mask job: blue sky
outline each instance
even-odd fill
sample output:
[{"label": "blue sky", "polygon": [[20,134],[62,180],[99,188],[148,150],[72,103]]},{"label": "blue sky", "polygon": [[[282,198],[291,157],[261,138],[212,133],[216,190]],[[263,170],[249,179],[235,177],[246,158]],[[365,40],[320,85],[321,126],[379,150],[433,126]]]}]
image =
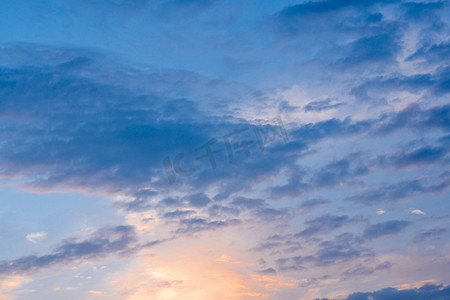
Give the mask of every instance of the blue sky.
[{"label": "blue sky", "polygon": [[302,1],[133,0],[61,1],[5,1],[0,3],[0,256],[0,300],[19,299],[282,299],[450,299],[449,167],[450,128],[449,1],[344,0]]}]

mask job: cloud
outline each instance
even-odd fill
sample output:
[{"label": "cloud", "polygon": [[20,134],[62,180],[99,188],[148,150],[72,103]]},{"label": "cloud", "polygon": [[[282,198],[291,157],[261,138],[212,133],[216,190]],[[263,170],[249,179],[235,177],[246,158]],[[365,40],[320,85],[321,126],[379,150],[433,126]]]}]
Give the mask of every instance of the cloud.
[{"label": "cloud", "polygon": [[51,254],[38,256],[32,255],[10,260],[5,260],[0,262],[0,275],[7,276],[36,273],[45,268],[51,267],[58,264],[65,264],[77,260],[90,260],[102,258],[110,254],[115,254],[121,256],[128,254],[134,251],[134,246],[136,246],[137,239],[134,231],[134,227],[130,226],[117,226],[115,227],[107,227],[100,229],[92,234],[89,238],[84,240],[70,239],[66,240],[59,246],[55,248]]},{"label": "cloud", "polygon": [[326,165],[315,172],[312,179],[312,183],[314,187],[325,187],[334,186],[345,181],[347,179],[366,174],[369,170],[364,164],[359,162],[357,154],[349,154],[346,158],[332,162]]},{"label": "cloud", "polygon": [[348,49],[346,53],[346,57],[340,59],[337,63],[340,66],[346,68],[364,65],[368,65],[378,63],[383,64],[392,63],[396,63],[396,55],[400,52],[400,47],[398,43],[398,39],[394,34],[390,33],[388,34],[379,34],[367,37],[363,37],[351,43],[346,46]]},{"label": "cloud", "polygon": [[314,101],[309,103],[304,107],[304,111],[306,112],[310,112],[327,110],[340,107],[341,106],[345,104],[343,103],[335,103],[331,104],[332,100],[330,99],[325,99],[327,100],[318,101]]},{"label": "cloud", "polygon": [[440,146],[436,147],[430,146],[422,146],[409,151],[405,151],[403,150],[399,152],[389,156],[379,156],[378,159],[382,165],[389,165],[398,168],[402,168],[410,166],[418,166],[426,164],[438,163],[441,162],[448,152],[448,148]]},{"label": "cloud", "polygon": [[321,242],[319,245],[319,249],[316,254],[314,258],[315,264],[319,266],[332,265],[340,262],[359,258],[360,257],[373,256],[372,252],[368,249],[362,248],[361,246],[362,240],[358,237],[351,233],[346,232],[337,236],[333,240]]},{"label": "cloud", "polygon": [[89,293],[95,296],[100,297],[107,297],[107,294],[105,292],[93,290],[90,290]]},{"label": "cloud", "polygon": [[373,224],[369,226],[364,230],[363,237],[367,239],[373,239],[378,238],[384,236],[394,235],[396,234],[410,225],[412,223],[408,221],[392,220],[393,221],[389,221]]},{"label": "cloud", "polygon": [[426,213],[419,209],[410,209],[410,213],[413,214],[422,215],[426,215]]},{"label": "cloud", "polygon": [[234,199],[231,203],[231,205],[238,207],[242,209],[255,209],[260,208],[267,205],[266,201],[262,199],[256,199],[243,197],[239,196]]},{"label": "cloud", "polygon": [[311,255],[307,255],[303,256],[299,255],[278,258],[275,261],[277,265],[277,269],[285,271],[290,270],[302,270],[310,268],[310,265],[317,266],[329,266],[349,261],[355,261],[360,258],[370,258],[374,256],[373,252],[370,249],[362,247],[363,239],[349,232],[345,232],[336,236],[331,240],[325,241],[321,241],[318,243],[316,251]]},{"label": "cloud", "polygon": [[314,198],[316,199],[312,199],[308,200],[302,202],[299,207],[306,210],[311,210],[318,207],[327,205],[331,203],[331,201],[326,199]]},{"label": "cloud", "polygon": [[[235,269],[239,266],[246,265],[235,262],[229,255],[223,255],[225,249],[211,240],[184,239],[171,241],[160,253],[147,252],[137,257],[137,261],[126,270],[125,274],[119,274],[117,285],[121,295],[126,295],[131,298],[142,299],[183,299],[199,300],[220,299],[240,299],[250,294],[256,294],[260,291],[253,283],[250,276]],[[216,261],[221,255],[224,261]],[[191,244],[196,241],[195,246]]]},{"label": "cloud", "polygon": [[215,218],[213,217],[232,215],[230,216],[235,216],[239,215],[240,211],[238,209],[226,206],[225,206],[214,204],[208,210],[210,217]]},{"label": "cloud", "polygon": [[176,207],[183,206],[183,203],[181,199],[172,197],[166,197],[160,201],[159,204],[161,206]]},{"label": "cloud", "polygon": [[447,287],[440,285],[426,285],[416,289],[412,289],[400,290],[393,288],[387,288],[383,289],[373,292],[362,293],[362,292],[352,294],[345,299],[347,300],[375,300],[396,299],[401,300],[405,299],[412,300],[440,300],[446,299],[450,297],[450,288],[448,285]]},{"label": "cloud", "polygon": [[255,247],[250,250],[260,252],[264,251],[269,250],[276,248],[278,248],[283,244],[279,242],[264,242],[266,243],[262,243]]},{"label": "cloud", "polygon": [[179,228],[176,231],[177,234],[191,234],[202,231],[209,230],[215,230],[229,226],[234,225],[240,224],[242,222],[238,219],[220,220],[210,220],[202,218],[191,218],[189,219],[181,219]]},{"label": "cloud", "polygon": [[183,197],[182,201],[183,200],[184,200],[188,201],[189,205],[193,207],[203,207],[207,205],[211,202],[211,199],[203,193],[198,193],[190,195]]},{"label": "cloud", "polygon": [[324,0],[326,1],[311,1],[300,4],[293,5],[286,8],[281,12],[285,15],[294,16],[299,16],[307,14],[315,14],[338,13],[340,9],[355,8],[367,8],[373,5],[380,4],[386,4],[400,2],[397,0],[373,0],[363,3],[352,1]]},{"label": "cloud", "polygon": [[[169,82],[179,76],[186,77],[183,73],[168,75],[163,79],[155,77],[155,73],[141,70],[129,73],[137,81],[130,83],[131,77],[123,78],[122,66],[116,64],[117,73],[106,81],[102,73],[106,71],[101,58],[85,52],[82,60],[73,61],[78,57],[76,51],[61,51],[30,46],[27,50],[36,55],[40,53],[46,57],[35,63],[35,67],[22,67],[20,57],[13,66],[0,68],[0,94],[3,100],[1,104],[2,113],[0,117],[4,122],[3,133],[9,137],[10,147],[1,147],[0,163],[4,177],[26,176],[35,187],[45,188],[62,187],[122,190],[130,189],[131,193],[146,186],[155,175],[162,184],[166,180],[162,165],[164,158],[185,151],[195,151],[193,145],[202,145],[218,132],[237,125],[222,121],[200,112],[198,103],[188,99],[179,97]],[[128,203],[128,209],[140,210],[146,208],[145,199],[139,199],[133,203]],[[141,91],[141,85],[147,85],[150,90],[145,93]],[[160,92],[150,91],[152,85],[159,86]],[[48,126],[54,126],[55,131],[47,132]],[[19,129],[21,138],[17,134]]]},{"label": "cloud", "polygon": [[444,178],[441,181],[427,186],[424,184],[422,179],[405,180],[388,185],[384,185],[379,187],[366,189],[362,192],[346,197],[345,201],[357,202],[366,205],[371,205],[382,202],[390,201],[397,202],[411,196],[423,193],[434,193],[443,191],[448,188],[448,178]]},{"label": "cloud", "polygon": [[24,277],[18,276],[8,276],[6,279],[0,280],[0,287],[3,291],[5,290],[9,290],[14,289],[19,287],[24,284],[23,283],[27,281]]},{"label": "cloud", "polygon": [[[366,15],[367,8],[377,4],[385,4],[394,3],[400,1],[373,1],[362,3],[351,1],[342,1],[330,0],[328,1],[311,1],[299,4],[290,5],[278,12],[274,15],[272,21],[280,33],[292,35],[302,34],[300,30],[309,22],[315,25],[321,21],[323,22],[325,26],[330,25],[330,20],[340,19],[339,16],[345,16],[353,21],[344,24],[348,26],[347,28],[342,25],[336,27],[343,31],[352,25],[356,27],[358,25],[362,27],[367,24],[361,24],[358,20],[359,15]],[[350,11],[357,12],[352,14],[347,13]],[[330,31],[334,29],[326,28]],[[314,26],[310,31],[315,29]]]},{"label": "cloud", "polygon": [[415,53],[408,57],[408,60],[424,59],[428,61],[430,63],[440,63],[444,57],[448,57],[449,54],[450,56],[450,42],[446,41],[437,44],[427,45],[422,47],[418,49]]},{"label": "cloud", "polygon": [[178,210],[174,211],[168,212],[163,215],[164,218],[172,219],[173,218],[184,218],[195,213],[195,211],[191,210]]},{"label": "cloud", "polygon": [[131,201],[122,201],[114,203],[113,206],[117,207],[122,208],[128,211],[133,211],[140,212],[145,211],[151,208],[147,200],[135,200]]},{"label": "cloud", "polygon": [[[143,196],[135,195],[136,191],[147,189],[149,193],[167,187],[167,179],[162,163],[165,158],[173,158],[178,153],[186,152],[181,168],[195,168],[195,173],[189,177],[179,176],[173,188],[179,188],[183,183],[197,191],[204,191],[220,182],[218,193],[230,195],[274,176],[283,168],[290,170],[288,184],[270,188],[273,198],[295,197],[309,190],[329,187],[352,180],[365,174],[369,171],[363,162],[356,157],[347,156],[343,159],[330,162],[312,174],[293,162],[300,158],[311,146],[325,139],[346,137],[361,134],[372,135],[390,133],[405,127],[428,129],[438,128],[449,129],[448,106],[439,106],[428,109],[415,106],[396,113],[389,113],[377,118],[365,120],[333,119],[303,125],[289,130],[289,142],[275,144],[266,150],[267,155],[254,155],[235,164],[229,164],[218,169],[212,175],[207,161],[196,160],[195,145],[200,146],[215,136],[220,138],[220,134],[250,125],[247,121],[228,115],[228,107],[208,111],[204,109],[205,100],[189,89],[189,84],[197,87],[212,84],[208,80],[189,73],[187,83],[183,72],[167,72],[157,76],[155,72],[136,68],[125,76],[120,70],[122,66],[111,65],[118,70],[113,77],[101,76],[105,71],[100,58],[87,52],[46,50],[23,47],[34,55],[48,55],[32,68],[21,67],[20,63],[0,70],[3,85],[1,91],[3,98],[2,105],[5,138],[9,147],[1,149],[0,164],[3,176],[14,178],[23,176],[28,179],[27,189],[88,189],[129,193],[136,200],[115,204],[129,211],[144,211],[153,207],[155,194]],[[212,201],[206,194],[198,193],[180,197],[177,203],[178,207],[190,206],[197,208],[204,207]],[[56,126],[53,131],[45,131],[52,126]],[[223,152],[221,163],[227,158]],[[221,117],[216,116],[222,112],[226,115]],[[20,130],[21,139],[16,138]],[[74,119],[78,125],[73,125]]]},{"label": "cloud", "polygon": [[30,242],[34,244],[38,243],[41,240],[46,237],[46,232],[39,232],[35,233],[31,233],[26,236],[26,239]]},{"label": "cloud", "polygon": [[427,97],[439,98],[449,92],[445,82],[447,82],[449,77],[448,72],[444,69],[438,68],[432,73],[424,73],[406,76],[408,75],[391,74],[389,75],[378,76],[365,81],[359,85],[352,88],[351,93],[358,101],[362,101],[369,102],[373,104],[385,104],[391,102],[393,105],[397,99],[394,97],[400,93],[408,93],[414,95],[421,95]]},{"label": "cloud", "polygon": [[277,274],[276,270],[272,268],[268,268],[263,270],[258,271],[258,273],[265,275],[268,275],[273,276]]},{"label": "cloud", "polygon": [[445,228],[434,228],[427,230],[423,230],[418,233],[414,236],[413,241],[416,243],[421,242],[425,242],[430,240],[433,241],[439,240],[441,235],[445,234],[448,230]]},{"label": "cloud", "polygon": [[353,88],[351,92],[359,101],[370,101],[374,102],[379,96],[386,96],[388,92],[399,91],[407,91],[411,93],[419,93],[424,90],[431,88],[435,83],[435,81],[430,74],[417,74],[419,75],[406,76],[396,75],[385,76],[381,77],[381,76],[368,80],[358,86]]},{"label": "cloud", "polygon": [[340,216],[327,214],[305,222],[309,226],[295,235],[297,237],[305,237],[318,236],[316,235],[330,232],[333,230],[337,229],[342,226],[350,222],[351,222],[350,218],[344,215]]},{"label": "cloud", "polygon": [[376,271],[379,270],[383,270],[391,268],[392,264],[388,261],[382,263],[372,267],[370,266],[359,264],[357,266],[347,270],[342,273],[342,277],[345,278],[350,278],[354,277],[359,278],[371,275]]},{"label": "cloud", "polygon": [[303,265],[306,259],[301,256],[295,256],[291,257],[285,258],[280,258],[276,260],[276,263],[278,267],[278,269],[283,271],[290,270],[298,271],[299,270],[303,270],[307,269]]},{"label": "cloud", "polygon": [[270,251],[271,255],[283,253],[293,253],[303,248],[303,243],[299,242],[297,238],[295,238],[293,234],[288,234],[283,236],[279,235],[274,235],[266,238],[261,242],[251,249],[251,251],[257,251],[259,252]]},{"label": "cloud", "polygon": [[330,162],[323,166],[312,172],[304,170],[300,165],[298,168],[293,168],[289,174],[289,178],[288,183],[271,188],[271,192],[274,197],[295,197],[310,190],[325,188],[332,188],[340,184],[342,184],[352,180],[357,177],[367,174],[369,171],[368,167],[361,161],[358,153],[351,153],[341,159]]},{"label": "cloud", "polygon": [[289,211],[286,209],[265,208],[262,208],[255,212],[254,215],[255,217],[259,218],[264,221],[269,222],[281,221],[289,217]]},{"label": "cloud", "polygon": [[[418,104],[412,104],[395,114],[391,114],[389,120],[380,124],[376,131],[379,134],[386,134],[405,127],[420,129],[433,128],[439,128],[445,130],[450,129],[450,105],[445,105],[434,107],[424,110],[419,108]],[[389,116],[385,116],[379,119],[382,119]]]}]

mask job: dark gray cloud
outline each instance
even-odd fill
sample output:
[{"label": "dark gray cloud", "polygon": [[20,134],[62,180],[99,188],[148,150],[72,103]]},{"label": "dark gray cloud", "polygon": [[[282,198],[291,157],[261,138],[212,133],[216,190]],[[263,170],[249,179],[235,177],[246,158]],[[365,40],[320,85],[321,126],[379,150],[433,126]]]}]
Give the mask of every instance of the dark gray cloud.
[{"label": "dark gray cloud", "polygon": [[278,106],[278,111],[282,113],[288,112],[292,112],[298,110],[299,108],[300,107],[296,106],[289,105],[287,101],[281,101],[279,105]]},{"label": "dark gray cloud", "polygon": [[[367,8],[377,4],[388,4],[400,1],[366,1],[363,3],[359,3],[355,1],[344,1],[330,0],[328,1],[311,1],[299,4],[290,5],[280,11],[273,16],[272,22],[276,27],[280,34],[289,35],[298,35],[302,33],[301,29],[308,23],[312,23],[315,25],[321,21],[324,23],[324,27],[328,25],[330,20],[337,20],[341,19],[340,16],[345,16],[354,22],[347,22],[338,26],[336,30],[347,31],[352,29],[355,30],[359,27],[365,27],[370,23],[371,19],[367,20],[368,22],[358,22],[361,16],[367,16]],[[354,14],[345,13],[344,11],[352,11]],[[323,21],[328,20],[328,22],[323,22]],[[313,27],[310,31],[315,29]]]},{"label": "dark gray cloud", "polygon": [[270,242],[266,242],[262,243],[251,249],[251,251],[261,252],[271,250],[280,248],[283,244],[284,243],[278,242],[268,241]]},{"label": "dark gray cloud", "polygon": [[113,203],[113,206],[124,209],[128,211],[136,211],[140,212],[141,211],[145,211],[151,208],[152,206],[147,202],[149,201],[145,200],[139,199],[141,200],[124,201],[120,201]]},{"label": "dark gray cloud", "polygon": [[330,232],[350,222],[351,222],[350,218],[344,215],[340,216],[327,214],[305,222],[308,226],[306,228],[295,235],[297,237],[307,237],[316,236],[317,234],[321,234]]},{"label": "dark gray cloud", "polygon": [[[156,189],[167,187],[167,178],[162,165],[164,157],[174,157],[177,153],[186,152],[186,156],[182,161],[182,168],[196,168],[196,173],[189,177],[178,177],[175,185],[182,183],[192,187],[196,190],[204,190],[220,181],[222,186],[218,192],[229,197],[234,193],[276,174],[283,168],[291,169],[289,183],[284,186],[274,187],[272,195],[276,198],[287,196],[294,197],[314,188],[330,187],[345,180],[351,180],[367,171],[358,159],[348,158],[327,164],[307,181],[308,175],[300,166],[291,163],[302,156],[312,145],[324,139],[344,137],[352,135],[384,133],[407,127],[414,127],[423,129],[439,127],[445,129],[450,129],[449,106],[440,106],[429,109],[422,109],[416,106],[400,112],[387,114],[378,119],[359,121],[333,119],[306,125],[290,130],[288,143],[276,143],[266,150],[266,156],[255,154],[248,158],[215,170],[213,176],[207,161],[197,160],[193,145],[201,146],[211,138],[248,125],[230,116],[213,117],[200,110],[199,105],[205,98],[190,99],[189,95],[196,97],[188,85],[198,86],[212,84],[190,72],[187,81],[185,72],[170,72],[160,75],[140,71],[128,72],[135,83],[118,72],[110,82],[102,77],[104,71],[98,57],[89,53],[66,52],[53,50],[53,54],[46,58],[44,50],[34,52],[22,46],[30,52],[43,57],[35,66],[23,67],[3,67],[0,71],[2,103],[3,137],[9,146],[0,148],[0,165],[4,176],[24,175],[32,181],[31,185],[47,188],[63,186],[120,191],[129,190],[132,195],[153,180],[152,186]],[[150,197],[135,196],[135,201],[117,204],[126,210],[143,211],[155,204]],[[203,195],[186,200],[190,206],[200,207],[210,203]],[[226,160],[226,154],[217,159],[223,164]],[[149,88],[144,92],[145,84]],[[179,97],[184,91],[185,97]]]},{"label": "dark gray cloud", "polygon": [[268,275],[272,276],[277,274],[276,270],[272,268],[268,268],[266,269],[257,271],[259,274]]},{"label": "dark gray cloud", "polygon": [[344,261],[355,259],[362,257],[369,257],[373,256],[372,250],[361,247],[362,242],[363,242],[361,238],[356,236],[352,233],[347,232],[337,236],[337,237],[330,241],[324,241],[319,244],[319,249],[315,255],[314,260],[316,265],[329,265],[338,263]]},{"label": "dark gray cloud", "polygon": [[333,101],[330,99],[325,99],[327,100],[318,101],[314,101],[309,103],[304,107],[304,111],[307,112],[319,111],[323,111],[339,107],[345,104],[343,103],[330,103]]},{"label": "dark gray cloud", "polygon": [[[182,91],[184,86],[190,90],[188,81],[192,80],[192,87],[202,81],[191,73],[187,80],[186,72],[169,72],[163,75],[159,72],[146,71],[136,69],[125,76],[120,65],[104,61],[94,54],[86,53],[81,57],[75,52],[53,49],[35,50],[35,46],[20,46],[35,55],[42,54],[42,59],[35,61],[35,65],[24,67],[21,63],[28,58],[28,54],[23,57],[16,53],[18,62],[0,69],[0,82],[2,135],[9,138],[8,146],[0,148],[0,163],[3,175],[25,174],[36,186],[50,188],[56,186],[79,186],[104,189],[123,190],[130,189],[132,193],[144,186],[155,176],[160,180],[156,184],[164,184],[167,179],[162,168],[163,159],[181,152],[195,152],[195,147],[202,145],[212,137],[240,125],[232,124],[223,117],[212,117],[199,110],[199,97],[193,101],[187,98],[189,93],[193,97],[195,92]],[[126,209],[142,210],[146,208],[145,199],[138,199]],[[104,64],[117,69],[113,76],[102,76],[106,72]],[[6,49],[0,55],[10,56]],[[194,155],[193,164],[199,164]],[[183,169],[186,159],[180,165]],[[212,85],[204,80],[204,85]]]},{"label": "dark gray cloud", "polygon": [[323,275],[323,276],[315,278],[313,278],[299,282],[298,287],[301,288],[305,288],[313,286],[318,286],[321,282],[322,281],[333,278],[329,275]]},{"label": "dark gray cloud", "polygon": [[220,220],[210,220],[202,218],[192,218],[188,219],[183,219],[180,221],[179,228],[175,232],[178,234],[191,234],[207,230],[216,230],[228,226],[240,224],[242,222],[238,219]]},{"label": "dark gray cloud", "polygon": [[231,203],[231,205],[238,207],[242,209],[255,209],[260,208],[267,205],[266,201],[262,199],[258,199],[242,197],[236,197]]},{"label": "dark gray cloud", "polygon": [[369,172],[368,166],[360,159],[360,155],[357,153],[350,153],[344,158],[330,162],[314,171],[307,171],[300,167],[295,169],[293,168],[289,175],[288,183],[272,188],[271,192],[274,197],[293,197],[298,196],[307,191],[312,190],[326,188],[331,188],[340,184],[351,182],[352,180]]},{"label": "dark gray cloud", "polygon": [[[299,165],[295,166],[284,166],[290,170],[287,174],[288,182],[282,185],[271,188],[271,195],[276,198],[291,197],[297,197],[312,189],[331,188],[341,184],[349,184],[357,182],[359,178],[372,172],[378,167],[395,166],[419,164],[429,164],[443,161],[447,153],[448,146],[437,145],[435,146],[425,146],[408,151],[399,152],[394,156],[387,157],[382,155],[378,156],[379,160],[378,166],[366,159],[362,153],[351,153],[340,159],[328,163],[312,172]],[[354,122],[349,118],[342,121],[333,119],[303,126],[290,132],[292,140],[300,140],[305,145],[311,146],[315,143],[327,138],[341,138],[348,136],[362,134],[366,136],[375,138],[392,134],[396,131],[405,128],[410,128],[414,130],[422,130],[438,128],[446,132],[450,127],[450,106],[446,105],[423,110],[417,105],[410,105],[400,112],[393,114],[385,114],[376,119]],[[377,192],[372,195],[364,198],[378,198],[383,195],[386,200],[403,198],[409,193],[435,192],[444,190],[447,185],[446,178],[441,182],[425,186],[418,180],[399,182],[377,190],[371,189],[370,193]],[[286,151],[289,155],[289,144],[286,144]]]},{"label": "dark gray cloud", "polygon": [[388,201],[397,202],[407,197],[424,193],[434,193],[443,191],[449,187],[449,178],[445,175],[441,180],[433,184],[427,185],[420,179],[406,180],[391,184],[383,185],[379,187],[366,189],[365,191],[356,194],[345,198],[346,201],[357,202],[366,205],[371,205]]},{"label": "dark gray cloud", "polygon": [[415,243],[419,243],[429,241],[433,241],[440,240],[440,236],[441,236],[447,232],[447,228],[432,228],[434,229],[425,230],[421,231],[414,236],[413,240]]},{"label": "dark gray cloud", "polygon": [[360,292],[352,294],[345,299],[348,300],[386,300],[390,299],[403,300],[445,300],[450,299],[450,287],[448,286],[446,287],[442,285],[426,285],[422,287],[414,289],[399,290],[394,288],[387,288],[383,289],[373,292],[368,292],[366,293]]},{"label": "dark gray cloud", "polygon": [[195,211],[191,210],[178,210],[174,211],[168,212],[163,215],[163,217],[168,219],[179,218],[184,218],[195,213]]},{"label": "dark gray cloud", "polygon": [[257,210],[254,214],[254,216],[262,220],[262,221],[271,222],[283,221],[290,217],[290,215],[289,210],[285,209],[278,209],[272,208],[266,207],[268,208],[264,208]]},{"label": "dark gray cloud", "polygon": [[184,200],[188,202],[190,206],[195,207],[203,207],[208,205],[211,201],[211,200],[208,196],[203,193],[197,193],[195,194],[190,195],[183,197],[182,201],[183,200]]},{"label": "dark gray cloud", "polygon": [[[372,292],[360,292],[354,293],[345,298],[345,300],[413,300],[446,300],[450,299],[450,286],[428,284],[419,288],[408,289],[404,289],[400,290],[395,288],[386,288]],[[327,298],[317,298],[313,300],[332,300]]]},{"label": "dark gray cloud", "polygon": [[355,96],[358,101],[367,101],[373,103],[384,103],[388,93],[405,91],[411,93],[419,94],[425,92],[432,97],[439,96],[449,92],[449,90],[446,86],[449,78],[448,72],[442,69],[438,69],[433,73],[426,73],[407,76],[398,74],[385,76],[379,76],[366,81],[358,86],[354,87],[351,91],[351,94]]},{"label": "dark gray cloud", "polygon": [[[317,240],[318,244],[315,253],[303,256],[301,255],[297,255],[285,257],[280,257],[275,260],[277,270],[290,271],[301,270],[309,268],[311,265],[316,266],[325,266],[337,264],[348,261],[367,258],[372,258],[374,255],[370,249],[363,247],[364,240],[350,232],[346,232],[337,236],[330,240],[326,241]],[[274,243],[271,250],[275,253],[280,254],[281,252],[276,252],[272,250],[283,249]]]},{"label": "dark gray cloud", "polygon": [[294,271],[302,270],[306,269],[304,266],[304,262],[307,261],[311,259],[310,257],[294,256],[293,257],[283,258],[277,259],[276,262],[278,270],[283,271],[293,270]]},{"label": "dark gray cloud", "polygon": [[424,46],[419,49],[407,59],[410,60],[415,60],[421,58],[425,59],[430,63],[441,63],[443,59],[449,57],[450,55],[450,42],[446,41],[445,41],[438,44],[436,44]]},{"label": "dark gray cloud", "polygon": [[389,221],[373,224],[369,226],[364,230],[363,237],[367,239],[373,239],[378,238],[384,236],[394,235],[398,233],[410,225],[411,225],[411,222],[407,221],[395,220],[391,220],[393,221]]},{"label": "dark gray cloud", "polygon": [[152,206],[152,200],[151,202],[152,197],[158,194],[158,193],[152,190],[148,189],[137,190],[133,195],[134,200],[130,201],[118,201],[113,203],[113,206],[129,211],[145,211],[151,208]]},{"label": "dark gray cloud", "polygon": [[307,200],[302,202],[299,207],[306,210],[311,210],[318,207],[327,205],[331,203],[331,201],[326,199],[315,198],[313,199]]},{"label": "dark gray cloud", "polygon": [[225,206],[221,205],[213,204],[215,205],[211,205],[208,210],[210,217],[214,218],[218,216],[226,216],[228,215],[235,216],[239,215],[240,211],[239,209],[232,207]]},{"label": "dark gray cloud", "polygon": [[387,134],[399,129],[408,127],[414,129],[418,129],[420,130],[430,128],[438,128],[445,131],[450,129],[450,105],[444,105],[423,110],[419,106],[418,104],[411,104],[401,111],[395,114],[385,115],[380,118],[381,120],[386,118],[387,122],[379,124],[382,126],[377,126],[376,134]]},{"label": "dark gray cloud", "polygon": [[270,255],[289,254],[296,253],[298,250],[303,249],[303,241],[298,241],[300,240],[293,235],[295,234],[277,235],[270,236],[266,238],[250,250],[252,251],[265,252],[272,254]]},{"label": "dark gray cloud", "polygon": [[381,64],[396,63],[396,57],[401,48],[398,42],[398,38],[394,31],[387,34],[384,33],[366,37],[363,37],[351,43],[346,46],[346,56],[340,59],[335,63],[341,68],[350,68],[370,65]]},{"label": "dark gray cloud", "polygon": [[359,176],[367,174],[369,171],[368,167],[362,162],[359,159],[359,154],[349,154],[346,158],[334,161],[326,165],[315,172],[312,179],[311,178],[313,188],[322,187],[330,187],[344,182],[349,179]]},{"label": "dark gray cloud", "polygon": [[346,279],[355,277],[356,278],[360,278],[366,276],[372,275],[375,271],[380,270],[385,270],[391,268],[392,264],[391,262],[387,261],[380,264],[373,266],[369,266],[366,264],[359,264],[355,267],[348,269],[341,274],[343,278],[347,278]]},{"label": "dark gray cloud", "polygon": [[[106,255],[115,254],[119,256],[123,256],[131,254],[138,249],[137,240],[134,227],[130,226],[117,226],[115,227],[108,227],[100,229],[92,234],[89,238],[84,240],[74,239],[70,239],[63,241],[61,245],[56,248],[49,254],[38,256],[34,255],[26,256],[16,259],[4,261],[0,261],[0,275],[7,276],[21,274],[30,274],[38,272],[42,269],[50,267],[59,264],[64,264],[79,260],[84,261],[104,258]],[[152,246],[157,243],[153,243],[145,246]]]},{"label": "dark gray cloud", "polygon": [[160,207],[161,206],[174,207],[178,207],[183,206],[183,203],[181,199],[172,197],[167,197],[163,199],[159,202]]},{"label": "dark gray cloud", "polygon": [[410,166],[419,165],[438,163],[442,163],[444,161],[443,158],[447,155],[448,151],[448,147],[440,146],[434,146],[428,145],[426,146],[418,147],[407,151],[403,150],[391,155],[381,155],[377,157],[377,159],[381,165],[389,165],[398,168],[402,168]]},{"label": "dark gray cloud", "polygon": [[[189,137],[190,141],[185,140],[185,149],[189,149],[193,140],[201,144],[200,128],[195,129],[196,133],[192,135],[171,121],[157,121],[155,117],[164,115],[165,104],[157,101],[157,97],[145,97],[139,96],[119,87],[99,84],[72,74],[50,69],[29,68],[21,70],[1,69],[0,76],[3,83],[1,90],[3,118],[9,121],[2,133],[10,136],[10,147],[1,149],[1,161],[3,174],[28,173],[37,185],[49,187],[60,184],[66,184],[89,186],[104,186],[109,182],[115,182],[117,187],[134,186],[148,182],[151,174],[160,173],[162,160],[169,150],[175,149],[184,142],[179,137]],[[37,165],[45,176],[30,173]],[[18,129],[22,132],[21,136],[27,143],[13,137]],[[34,128],[28,127],[24,117],[34,121]],[[157,106],[164,112],[157,112],[153,109]],[[185,108],[183,114],[188,115],[190,110]],[[32,149],[27,147],[32,144],[37,146]],[[22,114],[18,113],[17,109],[21,110]]]}]

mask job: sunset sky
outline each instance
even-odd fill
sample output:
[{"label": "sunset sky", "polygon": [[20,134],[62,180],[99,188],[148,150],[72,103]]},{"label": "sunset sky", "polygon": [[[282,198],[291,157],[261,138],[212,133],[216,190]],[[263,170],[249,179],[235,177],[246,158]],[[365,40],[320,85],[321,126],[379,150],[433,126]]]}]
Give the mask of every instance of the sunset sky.
[{"label": "sunset sky", "polygon": [[450,299],[450,5],[450,1],[350,0],[294,1],[276,0],[13,0],[0,3],[0,300],[217,300],[314,300]]}]

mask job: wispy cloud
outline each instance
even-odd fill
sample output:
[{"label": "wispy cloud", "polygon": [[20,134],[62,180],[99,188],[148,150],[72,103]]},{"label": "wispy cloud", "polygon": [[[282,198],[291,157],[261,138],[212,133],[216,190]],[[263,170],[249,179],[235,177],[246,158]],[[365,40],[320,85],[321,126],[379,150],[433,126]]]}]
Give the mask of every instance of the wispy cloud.
[{"label": "wispy cloud", "polygon": [[35,233],[31,233],[26,236],[27,241],[28,241],[34,244],[38,243],[41,240],[47,235],[46,232],[37,232]]}]

